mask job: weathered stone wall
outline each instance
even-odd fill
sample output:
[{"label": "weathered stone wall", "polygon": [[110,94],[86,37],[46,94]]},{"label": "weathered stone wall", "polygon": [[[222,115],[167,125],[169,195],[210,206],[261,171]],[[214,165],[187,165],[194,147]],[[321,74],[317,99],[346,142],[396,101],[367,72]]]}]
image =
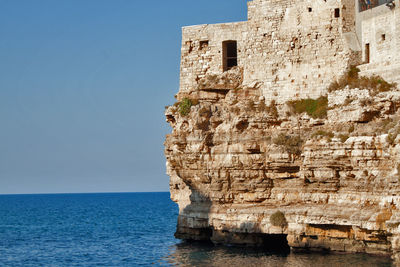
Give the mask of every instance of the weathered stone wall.
[{"label": "weathered stone wall", "polygon": [[[333,80],[341,75],[349,65],[357,62],[357,52],[351,50],[352,46],[343,34],[354,27],[354,16],[348,15],[355,9],[350,0],[346,1],[346,6],[334,0],[320,1],[275,1],[255,0],[248,3],[249,9],[247,22],[183,27],[182,48],[181,75],[180,92],[188,93],[196,89],[197,81],[207,75],[222,74],[222,42],[228,40],[236,40],[238,44],[238,66],[244,69],[243,80],[245,85],[258,83],[266,100],[275,99],[282,102],[295,98],[317,97],[324,93],[327,87]],[[335,8],[340,8],[340,17],[335,18]]]},{"label": "weathered stone wall", "polygon": [[396,6],[393,10],[384,5],[359,13],[357,19],[361,26],[361,35],[363,62],[366,62],[366,44],[370,44],[370,62],[359,67],[362,70],[361,75],[379,75],[390,81],[400,83],[400,3],[398,0],[394,2]]},{"label": "weathered stone wall", "polygon": [[226,40],[238,40],[238,65],[243,65],[245,61],[242,52],[245,49],[244,46],[245,39],[248,35],[248,24],[245,22],[240,22],[238,23],[233,23],[209,25],[203,25],[184,27],[182,30],[183,35],[182,39],[181,60],[180,85],[180,92],[190,92],[197,89],[197,84],[200,79],[205,77],[206,74],[220,74],[223,72],[222,67],[222,42]]},{"label": "weathered stone wall", "polygon": [[355,33],[356,31],[356,17],[355,15],[357,11],[358,13],[358,1],[360,0],[341,0],[341,10],[343,14],[343,32],[351,32]]}]

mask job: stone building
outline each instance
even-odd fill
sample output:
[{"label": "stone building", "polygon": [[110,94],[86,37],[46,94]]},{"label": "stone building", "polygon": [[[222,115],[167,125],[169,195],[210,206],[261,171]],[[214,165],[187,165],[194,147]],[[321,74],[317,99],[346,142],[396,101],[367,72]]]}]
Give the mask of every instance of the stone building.
[{"label": "stone building", "polygon": [[379,74],[390,81],[400,81],[400,25],[399,0],[389,1],[376,0],[366,7],[363,0],[254,0],[248,2],[248,20],[241,22],[183,27],[182,32],[180,91],[178,97],[189,94],[199,88],[199,82],[210,77],[220,76],[233,67],[239,68],[242,81],[244,86],[260,88],[266,101],[274,99],[280,103],[295,98],[316,98],[325,93],[331,82],[341,76],[350,65],[359,65],[363,75]]},{"label": "stone building", "polygon": [[362,63],[359,67],[364,75],[371,75],[378,74],[390,81],[400,83],[400,18],[399,1],[387,1],[379,0],[377,6],[370,9],[356,13],[357,36],[362,50]]}]

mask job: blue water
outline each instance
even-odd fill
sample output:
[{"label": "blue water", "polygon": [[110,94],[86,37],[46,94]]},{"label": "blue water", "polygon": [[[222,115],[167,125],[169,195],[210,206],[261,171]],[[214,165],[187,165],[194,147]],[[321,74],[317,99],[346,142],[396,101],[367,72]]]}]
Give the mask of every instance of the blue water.
[{"label": "blue water", "polygon": [[127,194],[68,194],[46,195],[0,195],[0,266],[160,266],[300,266],[392,266],[390,259],[383,257],[375,257],[359,254],[342,255],[338,254],[300,254],[276,255],[260,250],[220,247],[215,247],[209,244],[183,243],[173,237],[179,208],[169,198],[169,193],[129,193]]}]

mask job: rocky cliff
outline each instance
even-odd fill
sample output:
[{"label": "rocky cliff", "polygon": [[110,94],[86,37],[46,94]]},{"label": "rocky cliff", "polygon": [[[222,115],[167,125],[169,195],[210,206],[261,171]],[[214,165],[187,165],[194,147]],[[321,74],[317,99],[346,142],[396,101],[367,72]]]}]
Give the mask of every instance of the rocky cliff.
[{"label": "rocky cliff", "polygon": [[236,68],[219,76],[210,75],[198,81],[198,87],[177,94],[178,104],[166,108],[166,118],[174,130],[166,137],[165,152],[170,183],[171,198],[180,205],[176,237],[191,240],[210,240],[215,243],[260,246],[285,249],[288,244],[293,250],[300,249],[321,250],[391,255],[395,258],[400,258],[400,147],[397,136],[400,131],[400,92],[377,78],[364,81],[358,89],[353,86],[334,86],[329,94],[318,99],[307,99],[277,104],[273,101],[266,104],[259,89],[260,83],[255,83],[245,88],[242,84],[242,69]]}]

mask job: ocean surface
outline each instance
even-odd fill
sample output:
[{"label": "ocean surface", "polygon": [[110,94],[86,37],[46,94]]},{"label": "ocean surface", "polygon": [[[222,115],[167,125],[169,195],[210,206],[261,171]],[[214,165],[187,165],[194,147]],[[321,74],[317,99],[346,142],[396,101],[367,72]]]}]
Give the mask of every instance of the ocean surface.
[{"label": "ocean surface", "polygon": [[392,261],[385,257],[376,257],[359,254],[273,254],[260,250],[214,246],[210,244],[186,243],[175,239],[173,235],[175,230],[178,212],[177,205],[169,199],[169,193],[124,193],[120,194],[66,194],[44,195],[0,195],[0,266],[195,266],[292,266],[297,267],[316,266],[392,266]]}]

